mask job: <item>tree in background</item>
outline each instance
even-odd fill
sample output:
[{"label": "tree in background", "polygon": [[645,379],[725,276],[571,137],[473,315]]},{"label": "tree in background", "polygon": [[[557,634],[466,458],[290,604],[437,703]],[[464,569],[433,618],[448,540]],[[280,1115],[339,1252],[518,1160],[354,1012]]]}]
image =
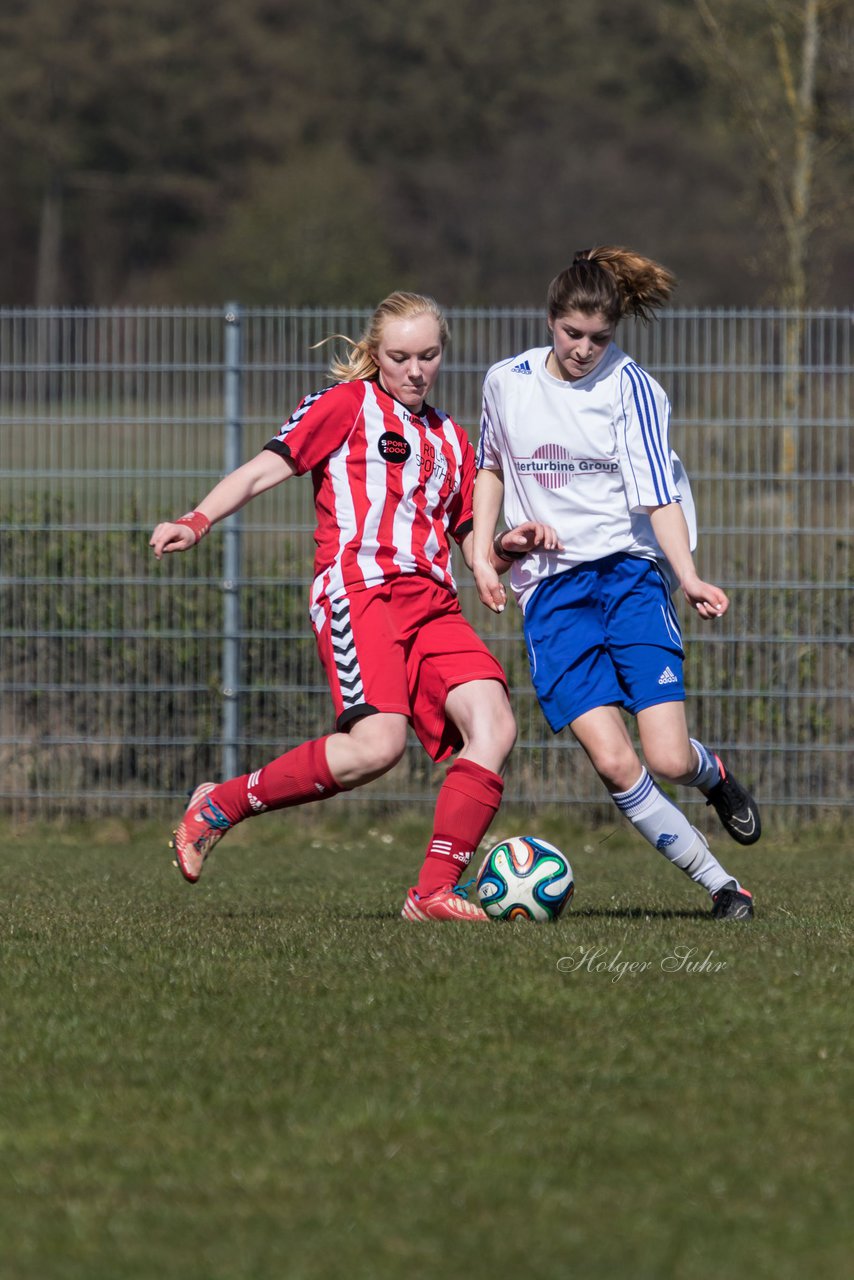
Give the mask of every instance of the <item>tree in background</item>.
[{"label": "tree in background", "polygon": [[[760,256],[768,232],[744,197],[755,188],[754,134],[728,114],[734,95],[707,32],[698,58],[699,10],[678,0],[662,10],[638,0],[536,0],[522,12],[515,0],[479,5],[451,0],[313,0],[312,5],[284,5],[265,0],[47,0],[42,6],[8,0],[0,19],[0,227],[8,251],[0,265],[0,303],[218,303],[233,296],[249,303],[367,305],[395,283],[430,289],[447,304],[541,303],[545,283],[575,250],[596,241],[628,242],[673,265],[681,281],[679,302],[700,305],[749,303],[757,289],[743,267]],[[842,170],[845,147],[823,152],[847,90],[839,40],[822,40],[816,60],[814,186],[828,193]],[[763,0],[699,0],[732,37],[726,45],[749,66],[769,66]],[[850,226],[839,221],[824,228],[828,275],[812,301],[843,300],[841,280],[852,243]],[[777,292],[778,259],[763,259],[764,293]],[[841,7],[833,21],[851,35]]]},{"label": "tree in background", "polygon": [[[751,139],[755,178],[749,185],[767,234],[766,261],[770,300],[789,311],[780,323],[781,397],[771,435],[776,448],[776,485],[764,498],[776,502],[780,531],[780,575],[784,584],[810,575],[811,547],[802,534],[812,521],[802,507],[803,477],[811,472],[810,455],[816,435],[804,397],[806,308],[819,302],[822,290],[815,285],[822,267],[833,269],[833,254],[828,252],[837,224],[850,229],[853,209],[850,182],[852,167],[852,112],[854,16],[837,0],[693,0],[708,39],[697,46],[712,81],[723,87],[729,100],[728,118]],[[779,676],[782,688],[798,685],[798,656],[792,647],[781,660]],[[798,603],[781,590],[781,608],[791,615]],[[797,717],[787,709],[786,732],[798,732]]]},{"label": "tree in background", "polygon": [[809,304],[811,248],[816,232],[829,230],[840,216],[849,219],[853,210],[850,187],[839,183],[838,173],[851,172],[852,144],[851,86],[854,79],[854,19],[839,0],[693,0],[709,40],[698,43],[710,76],[722,84],[731,96],[733,121],[750,135],[757,163],[756,172],[774,215],[764,218],[769,228],[771,252],[784,261],[776,276],[775,302],[799,311]]},{"label": "tree in background", "polygon": [[0,19],[0,162],[8,179],[4,219],[25,269],[14,271],[3,292],[42,305],[66,301],[104,303],[121,299],[129,278],[166,259],[185,232],[205,226],[241,168],[257,155],[273,155],[288,132],[286,116],[280,110],[280,22],[251,0],[219,0],[213,5],[191,0],[177,7],[169,0],[55,0],[43,6],[8,0]]}]

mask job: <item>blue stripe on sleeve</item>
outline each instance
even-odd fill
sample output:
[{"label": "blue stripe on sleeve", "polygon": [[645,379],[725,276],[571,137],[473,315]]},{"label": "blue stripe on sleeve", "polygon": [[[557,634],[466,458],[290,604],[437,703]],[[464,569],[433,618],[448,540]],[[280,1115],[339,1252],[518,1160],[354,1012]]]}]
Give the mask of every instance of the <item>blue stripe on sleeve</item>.
[{"label": "blue stripe on sleeve", "polygon": [[668,483],[667,452],[653,392],[647,374],[635,363],[626,364],[624,371],[629,379],[641,432],[641,436],[648,460],[655,493],[659,505],[665,505],[674,500]]},{"label": "blue stripe on sleeve", "polygon": [[486,437],[490,429],[490,425],[488,416],[484,410],[481,421],[480,432],[476,457],[476,464],[478,468],[482,468],[484,464],[483,462],[485,449]]}]

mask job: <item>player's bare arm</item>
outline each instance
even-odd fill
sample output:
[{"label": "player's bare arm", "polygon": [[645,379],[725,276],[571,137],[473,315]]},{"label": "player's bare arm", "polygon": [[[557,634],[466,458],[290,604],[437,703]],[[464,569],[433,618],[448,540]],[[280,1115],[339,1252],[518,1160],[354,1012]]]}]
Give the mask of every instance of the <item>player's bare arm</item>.
[{"label": "player's bare arm", "polygon": [[513,561],[538,548],[551,551],[564,549],[553,527],[538,521],[527,521],[495,536],[495,527],[503,504],[504,486],[502,472],[483,467],[478,473],[474,489],[472,547],[470,564],[482,603],[495,612],[502,612],[506,604],[506,591],[498,577],[509,569]]},{"label": "player's bare arm", "polygon": [[691,551],[688,529],[680,504],[673,503],[650,509],[649,515],[656,538],[679,581],[681,590],[689,604],[705,619],[712,619],[722,616],[728,608],[729,601],[722,589],[701,579],[697,572]]},{"label": "player's bare arm", "polygon": [[296,474],[295,468],[289,460],[270,450],[262,450],[259,454],[221,480],[186,518],[159,523],[154,530],[149,543],[158,561],[165,554],[186,550],[195,545],[211,526],[241,508],[253,498]]},{"label": "player's bare arm", "polygon": [[480,469],[476,477],[473,500],[473,530],[471,536],[471,559],[468,564],[473,573],[481,602],[495,612],[502,612],[506,604],[506,590],[499,580],[499,570],[509,568],[509,562],[499,561],[494,554],[492,545],[496,524],[503,504],[504,486],[502,472],[494,470]]}]

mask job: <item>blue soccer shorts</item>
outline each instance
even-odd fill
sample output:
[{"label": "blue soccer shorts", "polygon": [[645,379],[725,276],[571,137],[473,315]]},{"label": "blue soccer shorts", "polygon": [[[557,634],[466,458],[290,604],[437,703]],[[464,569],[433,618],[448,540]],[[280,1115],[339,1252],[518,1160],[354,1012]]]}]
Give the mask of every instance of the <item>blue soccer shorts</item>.
[{"label": "blue soccer shorts", "polygon": [[586,712],[600,706],[619,705],[632,714],[656,704],[684,700],[682,636],[666,579],[653,560],[620,553],[545,578],[536,588],[526,606],[524,630],[534,688],[547,721],[555,734]]}]

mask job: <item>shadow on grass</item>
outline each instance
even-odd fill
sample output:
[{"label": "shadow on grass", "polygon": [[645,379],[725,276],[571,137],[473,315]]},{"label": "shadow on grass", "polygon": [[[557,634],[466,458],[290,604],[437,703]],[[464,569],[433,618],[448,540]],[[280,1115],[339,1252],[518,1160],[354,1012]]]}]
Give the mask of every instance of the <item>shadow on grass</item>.
[{"label": "shadow on grass", "polygon": [[[570,922],[573,918],[580,919],[594,918],[607,919],[627,919],[696,920],[711,919],[710,913],[699,909],[657,909],[638,907],[630,908],[587,908],[580,910],[570,910],[561,918],[561,923]],[[338,920],[363,920],[380,921],[401,920],[400,912],[362,911],[342,911],[332,913]]]},{"label": "shadow on grass", "polygon": [[671,919],[702,919],[711,918],[710,912],[695,908],[691,909],[658,909],[639,907],[630,908],[586,908],[572,911],[566,916],[567,920],[573,916],[584,918],[591,918],[640,919],[651,918],[664,920]]}]

